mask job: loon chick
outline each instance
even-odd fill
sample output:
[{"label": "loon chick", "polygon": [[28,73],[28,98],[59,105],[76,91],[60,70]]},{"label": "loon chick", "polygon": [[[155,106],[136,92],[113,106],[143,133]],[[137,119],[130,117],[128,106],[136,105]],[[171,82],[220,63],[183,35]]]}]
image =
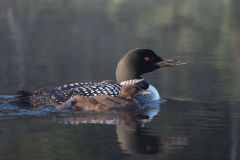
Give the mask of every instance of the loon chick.
[{"label": "loon chick", "polygon": [[46,88],[34,91],[26,96],[26,94],[22,94],[17,97],[17,102],[23,104],[27,103],[28,105],[33,107],[41,105],[53,106],[56,104],[61,104],[66,101],[71,97],[75,95],[88,97],[100,95],[107,95],[115,97],[118,96],[122,86],[129,85],[137,85],[143,89],[149,92],[151,94],[138,96],[136,98],[139,103],[143,104],[151,102],[160,99],[159,94],[155,87],[154,87],[143,79],[141,76],[146,73],[151,72],[161,67],[170,67],[178,65],[185,64],[177,60],[165,59],[165,60],[156,55],[152,50],[148,49],[139,49],[137,48],[126,53],[120,60],[117,66],[116,71],[116,77],[117,83],[110,81],[97,82],[79,83],[74,83],[53,88]]},{"label": "loon chick", "polygon": [[76,95],[70,98],[70,99],[63,103],[54,107],[57,109],[61,109],[69,107],[71,107],[73,111],[79,111],[79,110],[91,112],[94,111],[94,112],[98,112],[116,109],[126,109],[131,110],[136,108],[140,105],[138,103],[134,97],[138,95],[145,95],[149,93],[147,92],[138,86],[136,85],[127,85],[122,87],[117,97],[115,97],[107,95],[100,95],[89,97],[82,96]]}]

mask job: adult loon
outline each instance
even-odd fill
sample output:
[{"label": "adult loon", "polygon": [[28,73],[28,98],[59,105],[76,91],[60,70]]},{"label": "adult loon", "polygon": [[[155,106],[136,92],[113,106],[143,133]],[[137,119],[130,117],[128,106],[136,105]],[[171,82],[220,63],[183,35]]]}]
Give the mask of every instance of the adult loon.
[{"label": "adult loon", "polygon": [[142,75],[146,73],[151,72],[162,67],[170,67],[178,65],[185,64],[177,60],[165,59],[165,60],[155,54],[153,50],[147,49],[141,49],[137,48],[126,53],[120,60],[117,66],[116,71],[116,76],[117,84],[107,80],[100,82],[74,83],[61,86],[53,88],[43,88],[36,90],[31,93],[22,92],[16,99],[17,104],[22,104],[34,107],[42,105],[49,106],[54,106],[57,104],[61,104],[66,101],[70,99],[73,95],[85,96],[87,97],[101,95],[109,95],[114,97],[118,96],[122,86],[129,85],[136,85],[150,93],[146,95],[137,96],[136,98],[140,104],[144,104],[152,102],[160,99],[157,89],[142,78]]}]

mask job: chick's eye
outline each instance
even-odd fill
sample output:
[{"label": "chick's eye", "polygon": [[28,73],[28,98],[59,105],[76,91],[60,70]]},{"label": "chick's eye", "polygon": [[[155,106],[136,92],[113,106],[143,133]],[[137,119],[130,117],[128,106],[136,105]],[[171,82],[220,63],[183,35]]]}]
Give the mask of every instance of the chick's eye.
[{"label": "chick's eye", "polygon": [[147,56],[146,57],[145,55],[144,60],[147,62],[151,61],[151,57]]}]

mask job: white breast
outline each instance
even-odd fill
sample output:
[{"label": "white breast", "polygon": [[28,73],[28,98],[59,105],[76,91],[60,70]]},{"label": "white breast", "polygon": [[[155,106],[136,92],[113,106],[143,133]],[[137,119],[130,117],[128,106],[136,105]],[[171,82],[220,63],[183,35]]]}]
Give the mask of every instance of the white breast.
[{"label": "white breast", "polygon": [[157,90],[154,86],[150,85],[149,86],[149,87],[145,90],[149,92],[149,94],[143,95],[136,97],[137,101],[141,104],[143,104],[150,103],[155,101],[160,100],[160,96]]}]

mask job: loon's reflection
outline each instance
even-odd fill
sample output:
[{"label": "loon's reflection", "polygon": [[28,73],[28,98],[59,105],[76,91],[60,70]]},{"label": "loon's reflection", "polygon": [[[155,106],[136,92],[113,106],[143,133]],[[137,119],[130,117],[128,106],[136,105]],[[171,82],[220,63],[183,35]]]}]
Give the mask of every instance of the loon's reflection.
[{"label": "loon's reflection", "polygon": [[146,109],[140,110],[134,113],[130,113],[127,115],[121,115],[121,116],[116,126],[116,128],[117,138],[121,148],[124,152],[131,153],[151,154],[159,152],[161,149],[160,137],[158,136],[148,135],[148,133],[147,132],[143,130],[144,126],[145,123],[150,122],[153,117],[151,114],[146,114],[149,113],[155,113],[155,115],[158,113],[159,109],[155,108],[147,110]]},{"label": "loon's reflection", "polygon": [[165,138],[161,138],[160,136],[149,135],[145,128],[145,124],[150,122],[160,111],[160,104],[153,106],[153,105],[133,111],[120,111],[100,113],[83,113],[68,117],[64,119],[64,123],[69,124],[92,123],[97,124],[116,125],[117,140],[122,150],[127,153],[148,154],[152,154],[156,153],[161,152],[164,147],[166,149],[165,142],[167,146],[172,143],[171,138],[166,141]]}]

